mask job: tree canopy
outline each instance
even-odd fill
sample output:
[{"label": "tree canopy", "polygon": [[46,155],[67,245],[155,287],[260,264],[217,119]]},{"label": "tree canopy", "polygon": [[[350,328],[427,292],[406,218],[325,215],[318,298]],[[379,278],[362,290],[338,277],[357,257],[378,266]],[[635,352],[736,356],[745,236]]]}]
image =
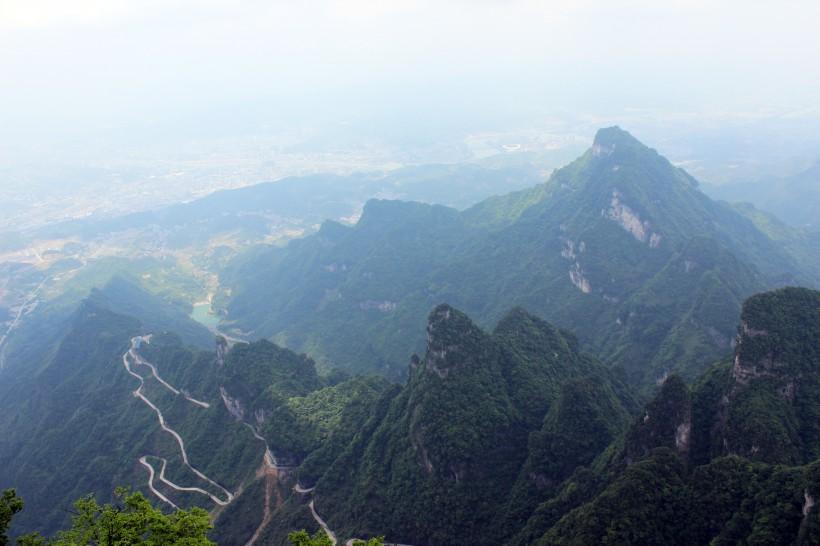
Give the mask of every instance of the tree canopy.
[{"label": "tree canopy", "polygon": [[[305,530],[293,532],[288,535],[289,540],[293,546],[333,546],[333,542],[327,534],[323,530],[319,530],[312,536]],[[366,541],[357,539],[354,539],[352,543],[356,546],[384,546],[383,537],[375,537]]]},{"label": "tree canopy", "polygon": [[23,506],[23,502],[14,489],[8,489],[3,491],[0,501],[0,546],[6,546],[8,543],[7,531],[10,525],[12,519],[15,514],[22,510]]},{"label": "tree canopy", "polygon": [[[168,516],[156,508],[139,492],[131,493],[122,487],[116,491],[117,503],[100,505],[92,496],[84,497],[75,502],[71,528],[59,532],[52,538],[45,538],[36,533],[24,536],[19,539],[20,546],[126,546],[216,546],[206,535],[212,527],[207,512],[200,508],[176,511]],[[3,508],[10,491],[5,491],[3,500]],[[0,513],[5,514],[5,510],[0,508]],[[19,505],[22,509],[22,500]]]}]

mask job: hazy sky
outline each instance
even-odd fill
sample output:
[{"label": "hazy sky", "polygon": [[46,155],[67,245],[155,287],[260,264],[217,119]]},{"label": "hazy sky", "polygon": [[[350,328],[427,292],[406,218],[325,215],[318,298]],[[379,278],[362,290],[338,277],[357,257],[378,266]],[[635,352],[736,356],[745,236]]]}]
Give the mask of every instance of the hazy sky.
[{"label": "hazy sky", "polygon": [[102,129],[153,126],[181,127],[194,123],[196,130],[229,131],[249,125],[256,128],[306,121],[399,126],[413,122],[438,127],[477,127],[521,123],[563,115],[608,116],[639,109],[665,114],[754,115],[771,112],[818,116],[820,95],[820,4],[817,0],[571,1],[298,1],[137,0],[0,0],[0,143],[60,135],[81,136]]}]

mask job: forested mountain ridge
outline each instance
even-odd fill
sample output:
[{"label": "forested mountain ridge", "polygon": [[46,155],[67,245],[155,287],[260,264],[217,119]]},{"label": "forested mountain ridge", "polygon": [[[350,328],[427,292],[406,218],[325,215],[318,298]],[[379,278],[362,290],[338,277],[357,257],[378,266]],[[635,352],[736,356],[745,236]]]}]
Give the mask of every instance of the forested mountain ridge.
[{"label": "forested mountain ridge", "polygon": [[364,201],[376,195],[397,199],[401,198],[465,208],[486,197],[511,188],[521,188],[538,181],[540,177],[537,167],[530,165],[505,165],[503,161],[497,169],[476,164],[424,165],[403,168],[388,172],[356,173],[346,176],[327,174],[296,176],[235,189],[223,190],[188,202],[115,217],[95,216],[63,222],[39,228],[29,235],[44,239],[70,237],[92,239],[130,230],[164,230],[166,242],[172,247],[180,247],[203,242],[220,234],[229,233],[238,234],[245,239],[261,241],[271,230],[271,226],[285,224],[296,231],[330,218],[355,217]]},{"label": "forested mountain ridge", "polygon": [[223,280],[232,294],[225,302],[228,322],[257,336],[270,337],[283,345],[311,354],[321,366],[337,365],[347,369],[374,371],[395,379],[404,376],[404,355],[423,350],[423,318],[427,310],[444,300],[475,317],[482,326],[491,327],[512,306],[519,305],[576,333],[585,347],[608,363],[625,368],[631,382],[647,387],[672,371],[693,379],[716,359],[730,353],[736,315],[745,296],[787,282],[817,283],[816,272],[792,255],[783,241],[775,241],[727,204],[714,202],[700,192],[694,179],[619,128],[600,129],[590,150],[538,187],[489,200],[461,213],[444,207],[399,202],[369,201],[358,224],[350,228],[328,221],[316,235],[292,243],[286,248],[257,253],[233,267]]},{"label": "forested mountain ridge", "polygon": [[[26,509],[14,520],[14,533],[38,530],[49,534],[67,521],[73,500],[93,492],[101,501],[111,499],[117,484],[135,488],[163,507],[196,506],[208,509],[219,522],[220,544],[245,544],[280,497],[288,495],[293,484],[289,469],[334,434],[336,442],[347,442],[354,432],[347,423],[347,413],[365,412],[387,385],[380,379],[318,377],[313,361],[264,341],[228,348],[226,340],[218,340],[216,352],[187,347],[176,334],[163,330],[172,318],[182,331],[198,332],[197,325],[137,288],[118,279],[114,298],[108,296],[110,286],[90,294],[55,332],[56,339],[40,349],[41,359],[6,375],[0,387],[0,424],[6,432],[0,444],[0,487],[15,487],[26,500]],[[142,318],[122,314],[130,309]],[[143,316],[147,308],[156,321]]]},{"label": "forested mountain ridge", "polygon": [[598,362],[579,352],[575,338],[518,309],[507,315],[492,334],[481,331],[466,315],[447,305],[439,305],[430,314],[427,328],[428,342],[424,358],[413,357],[407,384],[384,401],[353,441],[315,483],[315,506],[342,537],[387,534],[390,540],[416,544],[498,544],[508,530],[522,524],[533,505],[550,494],[577,466],[589,464],[626,426],[637,405],[631,391]]},{"label": "forested mountain ridge", "polygon": [[[716,364],[691,386],[672,374],[644,408],[620,374],[583,352],[576,337],[518,308],[509,311],[490,334],[449,304],[436,306],[428,317],[425,355],[411,357],[407,384],[399,388],[379,380],[319,375],[312,361],[264,340],[231,348],[221,339],[215,352],[186,349],[172,333],[146,333],[150,325],[108,310],[103,295],[91,296],[76,312],[66,334],[36,378],[5,388],[0,399],[11,436],[2,444],[3,485],[17,485],[30,503],[15,523],[19,531],[61,524],[70,501],[88,491],[110,496],[113,482],[138,487],[158,503],[206,507],[216,520],[215,539],[221,544],[284,544],[289,530],[326,524],[341,538],[381,535],[411,544],[596,544],[608,537],[623,544],[749,544],[810,543],[820,530],[820,522],[812,503],[818,491],[816,421],[811,412],[820,400],[815,384],[820,322],[820,292],[798,287],[755,295],[743,305],[733,361]],[[105,443],[86,442],[68,458],[54,459],[53,451],[83,435]],[[184,441],[188,463],[163,425],[174,429]],[[152,404],[134,395],[135,386]]]},{"label": "forested mountain ridge", "polygon": [[[21,529],[55,530],[71,501],[90,491],[107,501],[116,485],[132,485],[164,507],[206,507],[217,524],[213,536],[220,544],[283,544],[289,531],[301,528],[334,530],[340,539],[379,535],[413,545],[480,544],[737,544],[812,543],[820,526],[813,506],[820,449],[820,386],[817,382],[820,294],[806,287],[762,291],[789,281],[815,283],[803,243],[791,230],[764,231],[760,218],[702,196],[692,178],[618,128],[600,130],[591,149],[541,185],[488,200],[467,211],[403,201],[371,200],[355,227],[326,221],[315,235],[291,242],[288,247],[254,252],[225,273],[228,324],[263,338],[250,344],[218,338],[188,317],[179,301],[152,296],[118,276],[77,303],[75,293],[37,308],[9,348],[15,363],[0,385],[0,426],[9,431],[0,444],[0,487],[17,486],[29,505],[15,523]],[[350,371],[379,372],[368,377],[348,375]],[[74,443],[67,457],[53,456]]]},{"label": "forested mountain ridge", "polygon": [[820,346],[820,292],[798,288],[787,288],[754,296],[744,303],[734,361],[715,365],[691,389],[678,379],[671,376],[627,433],[622,454],[611,461],[606,486],[582,505],[552,523],[536,544],[587,544],[605,541],[627,544],[814,544],[820,536],[820,517],[814,503],[820,490],[815,411],[820,405],[820,393],[815,386]]},{"label": "forested mountain ridge", "polygon": [[[678,375],[667,377],[652,400],[639,410],[627,388],[597,362],[576,352],[572,337],[521,311],[514,311],[492,335],[482,332],[462,312],[440,305],[430,314],[426,357],[411,360],[408,385],[384,398],[359,434],[318,479],[311,497],[322,516],[341,537],[383,534],[390,540],[420,545],[447,544],[709,544],[813,544],[820,536],[820,517],[813,503],[820,490],[813,414],[796,416],[805,408],[820,406],[820,393],[814,388],[820,323],[820,292],[795,287],[754,295],[744,303],[734,363],[717,363],[690,388]],[[514,377],[528,377],[525,383],[515,384]],[[519,386],[540,385],[531,392]]]},{"label": "forested mountain ridge", "polygon": [[820,362],[820,295],[815,291],[797,288],[788,288],[753,296],[744,304],[732,367],[726,371],[725,385],[712,428],[719,436],[711,441],[711,453],[733,453],[769,463],[804,464],[820,458],[820,429],[818,425],[820,390],[817,367]]},{"label": "forested mountain ridge", "polygon": [[[817,488],[815,462],[806,466],[783,466],[760,450],[752,452],[733,446],[730,414],[743,415],[748,404],[732,394],[739,387],[727,363],[716,364],[691,387],[674,374],[664,381],[654,398],[641,409],[627,387],[604,366],[579,352],[574,337],[519,309],[511,311],[491,334],[484,332],[462,313],[448,305],[440,305],[428,317],[426,356],[411,358],[408,384],[388,390],[347,446],[336,447],[334,456],[299,473],[302,493],[285,501],[277,526],[294,526],[308,501],[340,538],[385,534],[389,540],[415,544],[589,544],[593,543],[654,544],[754,544],[811,543],[820,528],[812,503]],[[745,303],[736,352],[743,362],[749,333],[766,324],[769,343],[764,354],[786,355],[775,359],[784,370],[806,372],[816,363],[819,292],[792,288],[756,295]],[[760,432],[783,415],[782,409],[768,397],[756,401]],[[770,378],[758,375],[742,388],[768,388]],[[819,402],[810,389],[803,397],[802,405]],[[769,394],[789,400],[777,384]],[[811,463],[813,456],[797,463]]]}]

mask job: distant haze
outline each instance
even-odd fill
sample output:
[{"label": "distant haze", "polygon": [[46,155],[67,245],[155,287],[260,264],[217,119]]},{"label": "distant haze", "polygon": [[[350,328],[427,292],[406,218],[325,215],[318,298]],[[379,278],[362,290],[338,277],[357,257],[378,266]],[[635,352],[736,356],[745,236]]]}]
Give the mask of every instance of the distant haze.
[{"label": "distant haze", "polygon": [[535,116],[547,117],[568,112],[613,115],[629,108],[681,111],[755,112],[816,110],[820,89],[820,32],[820,3],[813,1],[676,1],[576,2],[478,1],[425,2],[327,1],[300,2],[179,0],[162,1],[58,0],[1,0],[0,5],[0,72],[6,83],[0,87],[0,118],[6,134],[13,120],[17,129],[84,131],[137,124],[144,127],[202,115],[213,123],[277,123],[303,120],[357,122],[422,119],[429,124],[483,125]]},{"label": "distant haze", "polygon": [[[0,0],[0,170],[0,190],[33,184],[28,165],[67,165],[122,170],[139,162],[138,179],[149,160],[151,175],[186,171],[178,162],[205,158],[223,169],[198,186],[200,194],[224,178],[232,185],[310,170],[356,169],[398,163],[470,159],[464,140],[475,133],[500,132],[513,144],[519,131],[538,131],[589,139],[598,126],[618,123],[660,146],[673,160],[690,161],[690,169],[719,182],[733,171],[710,171],[705,143],[722,164],[732,155],[758,161],[750,172],[782,162],[787,175],[816,161],[820,142],[820,3],[814,0],[776,1],[448,1],[312,1],[304,2],[196,0]],[[255,162],[249,175],[247,157]]]}]

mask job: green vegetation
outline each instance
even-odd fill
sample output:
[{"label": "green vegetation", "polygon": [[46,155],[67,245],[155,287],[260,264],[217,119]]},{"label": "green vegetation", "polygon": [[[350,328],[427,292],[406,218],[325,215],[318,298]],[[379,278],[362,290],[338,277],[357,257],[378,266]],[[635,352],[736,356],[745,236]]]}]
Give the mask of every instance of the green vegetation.
[{"label": "green vegetation", "polygon": [[691,427],[691,406],[689,388],[679,376],[671,376],[665,380],[655,398],[646,405],[644,411],[633,424],[625,438],[624,453],[627,464],[647,457],[652,450],[663,447],[678,451],[685,455],[689,449],[689,439]]},{"label": "green vegetation", "polygon": [[[653,398],[641,410],[627,387],[603,365],[579,351],[576,339],[519,309],[512,310],[489,335],[451,306],[439,306],[429,315],[426,357],[412,359],[407,386],[390,390],[372,409],[372,416],[360,418],[358,432],[316,479],[314,469],[307,484],[316,484],[314,495],[325,519],[341,537],[383,533],[396,542],[450,544],[645,544],[670,545],[709,544],[811,544],[820,538],[820,517],[812,505],[820,489],[817,455],[807,454],[807,439],[816,419],[800,420],[796,408],[820,406],[820,393],[814,390],[820,293],[803,289],[784,289],[752,297],[744,306],[737,364],[717,363],[691,387],[677,374],[665,379]],[[767,375],[751,376],[740,373],[747,355],[780,355]],[[759,345],[762,325],[767,327],[765,352],[749,352]],[[737,439],[746,437],[762,447],[749,451]],[[743,416],[744,429],[736,430],[737,415]],[[750,334],[756,341],[753,347],[744,347]],[[795,383],[795,395],[781,387]]]},{"label": "green vegetation", "polygon": [[[46,350],[46,357],[2,385],[0,423],[7,437],[0,447],[4,483],[13,484],[28,503],[15,525],[21,531],[38,529],[49,534],[65,524],[71,501],[90,492],[103,501],[111,500],[111,482],[142,488],[147,495],[147,470],[137,461],[143,455],[167,458],[169,476],[175,483],[200,485],[197,478],[181,464],[179,448],[173,438],[159,427],[156,414],[133,394],[139,383],[123,369],[122,358],[132,337],[145,332],[146,323],[111,311],[103,297],[88,298],[70,320],[60,338]],[[168,423],[184,437],[192,465],[234,490],[261,459],[263,450],[247,428],[235,422],[219,403],[218,390],[203,398],[212,405],[206,409],[192,405],[151,379],[146,381],[145,394],[162,409]],[[177,380],[183,377],[198,378],[205,384],[217,369],[213,361],[196,357],[197,352],[167,349],[177,356],[172,362],[158,357],[157,365],[166,380],[196,393],[197,387]],[[208,507],[210,502],[200,495],[188,495],[186,503]],[[149,378],[150,371],[143,367],[138,372]]]},{"label": "green vegetation", "polygon": [[[241,517],[227,509],[214,534],[225,545],[247,541],[260,523],[264,498],[264,479],[259,482],[256,472],[263,463],[264,444],[254,436],[248,424],[264,436],[280,464],[298,465],[309,454],[303,474],[319,476],[358,431],[359,425],[388,385],[383,379],[371,378],[320,377],[312,360],[280,348],[267,341],[237,345],[220,360],[213,352],[187,348],[179,336],[163,331],[163,325],[194,333],[201,331],[173,306],[164,303],[121,281],[91,294],[65,322],[58,322],[51,341],[40,347],[40,357],[0,386],[0,424],[7,433],[0,447],[3,483],[14,484],[27,500],[27,508],[15,521],[15,535],[37,529],[50,535],[66,525],[72,500],[89,493],[104,501],[113,501],[111,483],[124,483],[155,499],[147,487],[148,470],[139,460],[144,456],[158,474],[166,459],[166,478],[179,485],[199,487],[225,497],[184,465],[175,438],[160,428],[155,412],[132,393],[140,383],[125,371],[122,360],[133,336],[152,332],[151,342],[140,345],[139,354],[156,366],[163,380],[208,406],[194,404],[160,384],[145,366],[133,367],[145,379],[144,394],[164,413],[165,422],[183,437],[190,464],[232,492],[244,491],[241,504],[247,508]],[[215,508],[209,497],[196,493],[175,491],[155,482],[162,492],[181,506]],[[294,524],[305,526],[304,509],[294,511]],[[234,402],[231,413],[222,398],[223,394]],[[290,488],[282,485],[278,495],[289,496]],[[281,540],[290,529],[276,528]],[[139,318],[121,314],[131,309]]]},{"label": "green vegetation", "polygon": [[[813,505],[819,490],[817,453],[811,449],[817,419],[811,409],[820,406],[820,393],[815,386],[818,360],[817,329],[820,325],[820,291],[789,288],[753,296],[744,304],[734,366],[719,363],[690,389],[678,378],[670,377],[627,434],[622,456],[615,458],[603,472],[609,482],[605,489],[552,524],[537,544],[653,544],[674,545],[703,544],[815,544],[820,538],[820,516]],[[573,478],[563,488],[573,487]]]},{"label": "green vegetation", "polygon": [[732,401],[726,425],[726,439],[733,452],[755,459],[775,463],[801,464],[820,458],[820,407],[817,402],[820,397],[820,381],[816,366],[820,359],[820,294],[812,289],[786,288],[753,296],[744,304],[733,373],[737,385],[728,395]]},{"label": "green vegetation", "polygon": [[0,500],[0,546],[5,546],[9,543],[7,533],[13,517],[23,509],[23,502],[14,489],[8,489],[3,491]]},{"label": "green vegetation", "polygon": [[651,546],[675,544],[687,520],[682,516],[685,497],[683,477],[684,467],[671,451],[660,449],[653,456],[627,468],[624,473],[592,502],[571,512],[537,542],[541,545],[636,544]]},{"label": "green vegetation", "polygon": [[[579,352],[576,339],[518,308],[508,314],[491,335],[481,330],[467,316],[446,304],[435,308],[428,319],[428,344],[425,359],[413,358],[407,385],[383,396],[347,447],[338,452],[336,458],[316,482],[316,503],[326,510],[328,524],[346,537],[384,533],[392,540],[403,543],[470,544],[498,544],[510,530],[524,523],[531,507],[547,496],[578,466],[591,462],[627,425],[635,402],[629,391],[598,362]],[[589,409],[573,412],[572,403],[584,399]]]},{"label": "green vegetation", "polygon": [[322,371],[336,366],[355,372],[374,372],[396,380],[404,380],[406,356],[424,349],[423,316],[443,300],[472,315],[482,327],[490,328],[516,304],[578,335],[581,345],[604,362],[625,370],[627,381],[649,391],[662,376],[675,371],[691,382],[717,360],[729,354],[741,301],[752,294],[784,282],[818,284],[817,267],[805,257],[818,253],[798,234],[769,235],[726,203],[714,202],[700,192],[694,179],[617,127],[599,131],[593,148],[573,163],[555,172],[546,183],[509,195],[491,198],[465,211],[406,202],[371,200],[365,207],[360,221],[352,228],[327,221],[317,233],[281,248],[258,250],[234,263],[220,279],[233,295],[224,303],[236,326],[313,356]]},{"label": "green vegetation", "polygon": [[528,440],[528,456],[510,493],[505,509],[505,529],[508,534],[517,534],[526,523],[535,506],[552,498],[559,493],[562,483],[573,476],[579,468],[587,467],[606,454],[607,448],[623,434],[632,416],[625,407],[630,407],[629,400],[621,400],[609,384],[592,374],[567,381],[562,387],[558,398],[549,408],[540,429],[530,432]]},{"label": "green vegetation", "polygon": [[815,544],[818,539],[818,513],[806,504],[806,495],[813,496],[817,486],[814,467],[779,467],[750,462],[735,456],[723,457],[689,471],[674,452],[666,448],[658,448],[649,457],[629,467],[592,501],[570,512],[537,541],[538,545],[567,544],[625,544],[673,545],[710,544],[722,545],[747,544]]},{"label": "green vegetation", "polygon": [[[293,546],[331,546],[332,542],[324,531],[318,531],[311,537],[306,531],[302,530],[303,531],[293,532],[288,535],[288,539]],[[383,546],[383,537],[378,537],[367,540],[353,540],[352,544],[356,546]]]},{"label": "green vegetation", "polygon": [[[277,457],[282,463],[297,464],[327,441],[331,434],[341,428],[343,416],[350,406],[365,407],[374,402],[388,383],[375,378],[351,378],[334,385],[318,375],[314,362],[304,355],[298,355],[264,340],[248,344],[237,345],[227,356],[224,367],[217,374],[219,386],[226,395],[241,401],[244,418],[249,423],[255,420],[258,430],[274,448]],[[354,435],[355,430],[348,430],[345,437]]]},{"label": "green vegetation", "polygon": [[[298,354],[266,339],[229,346],[206,331],[172,298],[153,297],[121,277],[88,294],[79,306],[53,303],[18,338],[41,343],[11,347],[18,365],[0,386],[0,466],[3,483],[16,486],[28,504],[25,511],[15,492],[8,491],[0,502],[0,537],[18,511],[12,534],[40,529],[55,539],[27,538],[28,545],[106,543],[109,531],[120,542],[244,545],[255,533],[261,544],[326,545],[330,540],[317,523],[319,513],[340,540],[383,535],[399,543],[450,545],[601,544],[820,544],[820,517],[813,503],[820,490],[820,293],[802,287],[748,295],[787,279],[817,281],[798,239],[789,229],[758,229],[748,217],[699,193],[692,178],[618,128],[601,130],[592,149],[539,186],[489,200],[467,211],[400,201],[371,201],[355,227],[326,222],[316,234],[276,250],[255,250],[224,273],[233,295],[228,307],[235,326],[311,354]],[[134,336],[150,334],[138,350],[174,388],[162,383],[131,358],[152,406],[133,394],[140,381],[125,371],[122,358]],[[142,495],[151,495],[192,509],[164,517]],[[184,463],[176,437],[161,429],[154,407],[183,439],[191,468]],[[224,496],[222,488],[237,496],[225,507],[191,486]],[[111,483],[125,483],[142,493],[113,495]],[[68,503],[79,497],[72,528],[66,532]],[[364,371],[406,381],[401,385],[352,373]],[[162,475],[150,490],[146,464]],[[210,530],[206,510],[213,510],[216,529]]]},{"label": "green vegetation", "polygon": [[[121,488],[116,491],[117,503],[100,505],[91,495],[75,501],[71,528],[57,532],[53,538],[47,539],[35,533],[20,537],[17,542],[21,546],[115,546],[119,545],[146,546],[216,546],[206,536],[212,527],[207,512],[199,508],[180,510],[168,515],[153,507],[141,493],[131,493]],[[5,546],[8,542],[4,533],[12,516],[23,508],[23,503],[13,490],[5,490],[0,505],[0,544]]]},{"label": "green vegetation", "polygon": [[[678,375],[671,374],[643,407],[621,374],[583,352],[573,335],[516,307],[507,313],[490,334],[449,304],[437,306],[428,317],[426,355],[411,358],[408,382],[402,388],[374,378],[319,375],[313,360],[265,341],[238,345],[222,356],[186,348],[175,334],[158,332],[138,351],[158,368],[164,379],[210,406],[198,407],[149,378],[144,391],[183,437],[192,464],[230,489],[243,492],[220,513],[210,539],[225,545],[244,544],[257,530],[266,502],[277,514],[261,536],[264,543],[324,543],[326,534],[292,533],[293,529],[317,529],[306,503],[311,499],[341,541],[352,537],[384,535],[400,543],[473,544],[735,544],[810,543],[820,536],[820,521],[809,500],[820,493],[816,423],[820,391],[816,386],[820,292],[789,288],[753,296],[743,305],[735,361],[716,364],[691,387]],[[168,460],[167,477],[177,484],[206,486],[181,464],[176,443],[158,428],[155,414],[131,394],[137,384],[122,368],[121,358],[132,336],[145,331],[141,322],[110,310],[125,305],[98,294],[85,301],[34,376],[23,377],[1,396],[10,437],[0,453],[10,479],[31,502],[14,523],[18,532],[40,529],[56,537],[50,541],[28,536],[28,544],[70,544],[114,525],[165,541],[207,530],[207,518],[157,515],[142,496],[111,497],[111,480],[144,488],[147,471],[135,462],[143,454],[159,468],[160,456]],[[294,493],[288,482],[269,484],[257,474],[265,450],[248,425],[264,436],[278,461],[297,466],[296,480],[307,493]],[[111,502],[104,506],[85,496],[71,531],[64,531],[68,501],[88,493]],[[181,505],[210,509],[214,506],[205,496],[167,491]],[[0,507],[0,525],[20,509],[19,499],[9,491]],[[57,445],[77,445],[63,458],[52,457]],[[33,384],[48,394],[32,397]]]},{"label": "green vegetation", "polygon": [[302,530],[297,532],[293,532],[288,535],[288,539],[293,546],[332,546],[332,542],[325,532],[321,530],[317,531],[313,536],[309,535],[306,531]]}]

